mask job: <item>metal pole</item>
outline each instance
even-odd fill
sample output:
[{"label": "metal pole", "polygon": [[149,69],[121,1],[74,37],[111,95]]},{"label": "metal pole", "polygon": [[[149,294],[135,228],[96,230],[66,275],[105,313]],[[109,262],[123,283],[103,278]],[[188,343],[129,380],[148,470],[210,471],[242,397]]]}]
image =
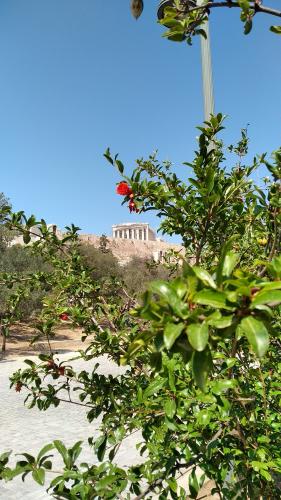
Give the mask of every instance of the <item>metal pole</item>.
[{"label": "metal pole", "polygon": [[[212,68],[211,55],[210,42],[209,21],[207,21],[203,28],[205,31],[207,36],[207,40],[201,35],[201,54],[202,72],[203,88],[204,110],[204,114],[205,120],[209,120],[211,114],[214,114],[214,100],[213,83]],[[198,0],[199,5],[204,3],[204,0]]]},{"label": "metal pole", "polygon": [[[201,54],[202,72],[203,88],[204,110],[204,114],[205,120],[209,120],[211,114],[214,114],[214,106],[213,83],[212,72],[211,53],[210,44],[209,21],[207,21],[204,26],[207,37],[206,39],[201,35]],[[158,12],[158,19],[163,19],[164,15],[164,11],[165,7],[170,7],[174,5],[174,0],[162,0],[159,5]],[[206,0],[181,0],[182,4],[186,3],[188,7],[192,8],[196,5],[200,6],[206,3]]]}]

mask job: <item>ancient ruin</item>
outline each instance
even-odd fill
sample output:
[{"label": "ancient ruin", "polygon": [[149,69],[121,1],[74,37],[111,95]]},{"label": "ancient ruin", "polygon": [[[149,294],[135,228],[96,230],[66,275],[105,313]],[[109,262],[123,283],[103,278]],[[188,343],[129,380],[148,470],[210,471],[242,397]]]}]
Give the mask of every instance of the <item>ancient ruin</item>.
[{"label": "ancient ruin", "polygon": [[124,239],[136,240],[147,241],[156,241],[157,239],[154,231],[150,228],[148,223],[136,223],[128,222],[130,223],[125,223],[114,225],[112,227],[112,231],[113,239],[119,238]]},{"label": "ancient ruin", "polygon": [[[179,254],[184,255],[184,249],[181,245],[169,243],[157,238],[155,233],[150,227],[148,223],[136,223],[131,222],[127,223],[116,224],[112,226],[112,237],[106,237],[107,247],[117,259],[120,264],[124,265],[130,261],[134,256],[146,260],[152,259],[157,262],[161,262],[171,254]],[[85,244],[92,245],[96,248],[100,248],[101,237],[92,233],[90,234],[79,234],[79,240]],[[31,229],[31,244],[41,237],[36,226]],[[52,224],[48,224],[48,230],[54,232],[61,239],[65,234]],[[24,245],[23,236],[17,236],[11,243],[12,245],[17,244]]]}]

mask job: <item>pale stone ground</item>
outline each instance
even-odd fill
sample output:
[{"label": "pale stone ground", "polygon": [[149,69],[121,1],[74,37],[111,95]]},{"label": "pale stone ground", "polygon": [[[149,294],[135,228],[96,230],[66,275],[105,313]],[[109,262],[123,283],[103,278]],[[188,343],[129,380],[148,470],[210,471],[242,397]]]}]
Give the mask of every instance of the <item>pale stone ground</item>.
[{"label": "pale stone ground", "polygon": [[[44,412],[40,412],[36,407],[30,410],[23,405],[24,397],[24,392],[16,393],[13,389],[9,391],[9,376],[19,368],[26,366],[22,358],[14,360],[9,359],[0,361],[0,423],[1,429],[0,452],[7,451],[11,449],[17,452],[29,452],[35,455],[43,445],[49,443],[55,439],[59,439],[69,446],[80,440],[85,441],[85,451],[81,456],[81,462],[87,460],[94,462],[94,456],[87,444],[87,437],[97,435],[98,422],[89,423],[86,418],[86,410],[82,407],[62,403],[58,408],[51,408]],[[9,483],[0,482],[0,500],[46,500],[51,498],[44,489],[28,478],[23,483],[20,477]],[[130,437],[130,443],[125,441],[118,454],[118,463],[123,466],[135,463],[139,460],[135,445],[140,439],[140,435],[136,434]],[[123,370],[109,361],[104,357],[91,361],[92,367],[97,361],[101,364],[100,373],[118,375]],[[80,360],[72,363],[76,370],[83,369],[86,363]],[[71,355],[64,355],[60,358],[69,359]],[[87,363],[87,368],[90,368],[90,363]]]},{"label": "pale stone ground", "polygon": [[[0,453],[9,450],[16,452],[28,452],[34,455],[46,444],[60,438],[68,447],[80,440],[86,442],[82,453],[79,458],[79,462],[88,461],[94,463],[95,457],[87,443],[87,438],[91,436],[97,436],[98,432],[99,420],[89,423],[86,418],[86,410],[82,407],[63,403],[57,408],[51,408],[44,412],[40,412],[37,408],[29,409],[24,406],[24,392],[16,393],[14,389],[9,390],[9,376],[19,368],[26,367],[22,358],[8,358],[0,361],[0,424],[1,428]],[[7,483],[0,482],[0,500],[50,500],[50,495],[41,487],[28,477],[23,481],[18,477],[11,482]],[[135,445],[142,440],[140,433],[136,433],[125,440],[119,451],[117,461],[120,466],[128,466],[139,462],[140,458]],[[86,363],[80,359],[72,362],[74,369],[81,370],[85,368],[90,369],[98,362],[100,363],[99,372],[106,374],[118,375],[123,372],[125,368],[120,368],[105,357],[101,357]],[[211,499],[215,500],[216,496],[209,496],[212,486],[209,482],[200,492],[199,497],[203,496],[205,500]],[[187,477],[182,477],[179,481],[185,488],[188,482]],[[73,356],[69,353],[60,355],[60,359],[69,359]],[[60,470],[60,461],[53,461],[56,469]],[[36,361],[36,357],[28,356],[27,357]]]}]

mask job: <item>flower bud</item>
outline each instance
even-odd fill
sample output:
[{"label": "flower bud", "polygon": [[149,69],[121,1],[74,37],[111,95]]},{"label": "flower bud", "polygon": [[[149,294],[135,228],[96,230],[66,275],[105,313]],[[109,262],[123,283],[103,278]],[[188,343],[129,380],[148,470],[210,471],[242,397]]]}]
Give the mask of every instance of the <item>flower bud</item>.
[{"label": "flower bud", "polygon": [[138,19],[142,13],[143,9],[143,0],[131,0],[131,12],[135,19]]}]

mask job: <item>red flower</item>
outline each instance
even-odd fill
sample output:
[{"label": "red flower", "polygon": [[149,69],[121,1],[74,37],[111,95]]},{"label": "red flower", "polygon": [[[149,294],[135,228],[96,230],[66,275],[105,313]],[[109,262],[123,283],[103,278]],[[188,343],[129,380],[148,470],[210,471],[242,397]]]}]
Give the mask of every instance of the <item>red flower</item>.
[{"label": "red flower", "polygon": [[67,313],[64,313],[60,314],[59,318],[63,321],[65,321],[69,320],[69,315]]},{"label": "red flower", "polygon": [[123,196],[127,196],[132,195],[132,190],[128,184],[124,181],[123,181],[119,183],[116,188],[116,193]]},{"label": "red flower", "polygon": [[133,212],[139,213],[139,210],[136,205],[133,199],[132,198],[129,202],[128,206],[131,214]]},{"label": "red flower", "polygon": [[59,375],[64,376],[65,372],[65,367],[63,366],[59,367],[58,368]]},{"label": "red flower", "polygon": [[21,382],[17,382],[15,387],[15,391],[18,392],[20,392],[22,387],[22,383]]}]

